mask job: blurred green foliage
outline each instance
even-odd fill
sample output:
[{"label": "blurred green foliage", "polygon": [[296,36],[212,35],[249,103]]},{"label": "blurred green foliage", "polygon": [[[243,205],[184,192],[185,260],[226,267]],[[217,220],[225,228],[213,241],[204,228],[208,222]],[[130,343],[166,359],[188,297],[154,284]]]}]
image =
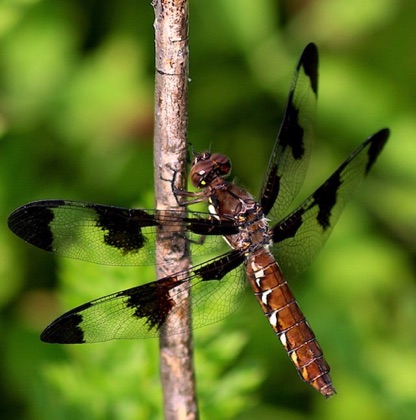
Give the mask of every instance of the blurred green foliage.
[{"label": "blurred green foliage", "polygon": [[[415,281],[416,229],[416,59],[415,2],[400,0],[341,1],[195,0],[191,2],[190,42],[189,139],[197,150],[208,148],[229,154],[233,161],[233,174],[253,192],[257,191],[279,126],[292,73],[303,46],[315,40],[321,52],[319,105],[316,144],[303,196],[317,187],[365,137],[387,125],[393,136],[367,181],[345,212],[325,250],[304,277],[290,282],[326,353],[339,394],[328,402],[300,380],[249,291],[243,309],[223,322],[195,332],[197,386],[203,419],[257,419],[411,419],[416,411],[416,285]],[[56,260],[14,238],[6,227],[6,216],[18,205],[41,198],[68,198],[125,206],[152,207],[153,41],[153,11],[149,2],[14,0],[0,2],[0,196],[1,200],[0,265],[0,372],[0,411],[2,419],[154,419],[162,417],[157,340],[123,341],[81,346],[57,346],[40,343],[38,336],[47,323],[66,310],[91,299],[137,284],[137,276],[144,282],[153,280],[153,269],[99,267],[78,261]]]}]

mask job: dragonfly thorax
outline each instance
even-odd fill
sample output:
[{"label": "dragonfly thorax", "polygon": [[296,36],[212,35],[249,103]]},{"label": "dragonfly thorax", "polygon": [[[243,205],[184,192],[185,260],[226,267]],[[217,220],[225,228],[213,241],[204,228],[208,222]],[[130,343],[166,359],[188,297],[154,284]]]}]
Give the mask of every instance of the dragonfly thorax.
[{"label": "dragonfly thorax", "polygon": [[261,206],[247,191],[218,177],[206,187],[206,194],[209,204],[208,208],[210,213],[218,218],[222,217],[233,218],[239,229],[239,234],[223,236],[227,243],[234,249],[238,249],[247,252],[251,252],[261,247],[272,245],[272,237],[269,225]]}]

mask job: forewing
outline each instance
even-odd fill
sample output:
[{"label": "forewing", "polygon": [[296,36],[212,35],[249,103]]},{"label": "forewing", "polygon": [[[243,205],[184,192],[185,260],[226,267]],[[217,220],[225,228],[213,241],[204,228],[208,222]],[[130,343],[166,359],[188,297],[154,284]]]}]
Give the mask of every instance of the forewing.
[{"label": "forewing", "polygon": [[17,209],[9,216],[8,225],[15,234],[36,247],[63,256],[106,265],[146,265],[154,263],[155,245],[157,232],[177,232],[181,226],[185,229],[198,255],[198,244],[202,242],[201,236],[211,236],[205,249],[214,248],[220,239],[212,238],[216,235],[237,233],[238,231],[232,220],[214,218],[207,213],[192,213],[189,218],[181,211],[168,210],[164,211],[121,208],[91,203],[65,200],[44,200],[27,204]]},{"label": "forewing", "polygon": [[351,154],[348,158],[332,175],[326,182],[322,185],[302,204],[292,213],[279,223],[273,227],[273,241],[275,245],[272,250],[285,275],[290,278],[299,275],[311,262],[323,246],[333,229],[346,204],[356,189],[362,182],[375,162],[389,136],[389,129],[383,129],[372,136]]},{"label": "forewing", "polygon": [[275,144],[272,152],[259,197],[259,201],[266,215],[270,214],[269,218],[275,221],[280,220],[298,192],[303,183],[309,163],[313,138],[313,131],[315,120],[318,83],[318,53],[317,48],[312,42],[304,50],[295,71],[283,121]]},{"label": "forewing", "polygon": [[[40,336],[44,342],[67,344],[100,342],[115,339],[128,339],[158,337],[161,326],[165,324],[167,316],[181,310],[182,304],[175,304],[190,287],[192,310],[192,328],[197,328],[216,322],[235,311],[241,302],[241,296],[245,284],[244,255],[235,250],[207,262],[193,267],[189,274],[182,272],[161,279],[154,282],[119,292],[103,297],[82,305],[64,314],[49,325]],[[170,335],[184,332],[183,327],[173,325],[165,332]]]}]

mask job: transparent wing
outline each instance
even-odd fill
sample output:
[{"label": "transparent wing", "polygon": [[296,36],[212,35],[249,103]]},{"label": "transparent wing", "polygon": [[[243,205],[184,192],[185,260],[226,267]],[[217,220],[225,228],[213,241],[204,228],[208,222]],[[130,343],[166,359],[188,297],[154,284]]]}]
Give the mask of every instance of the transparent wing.
[{"label": "transparent wing", "polygon": [[331,176],[327,181],[323,184],[293,212],[279,223],[273,227],[273,237],[274,245],[272,251],[284,274],[289,278],[298,276],[311,262],[321,249],[328,238],[340,216],[346,204],[350,199],[357,188],[362,182],[375,162],[389,136],[389,129],[383,129],[372,136],[353,152],[348,158]]},{"label": "transparent wing", "polygon": [[272,152],[259,197],[259,201],[266,215],[273,221],[281,220],[303,183],[308,167],[312,146],[316,109],[318,82],[318,54],[317,47],[311,43],[304,50],[295,71],[283,121],[275,144]]},{"label": "transparent wing", "polygon": [[[100,342],[115,339],[125,339],[157,337],[169,314],[174,314],[182,309],[181,298],[190,289],[192,308],[192,328],[197,328],[216,322],[235,311],[240,304],[245,285],[244,255],[235,250],[207,262],[193,267],[189,274],[182,272],[139,286],[103,297],[84,304],[64,314],[49,325],[40,336],[44,342],[68,344]],[[171,335],[183,332],[183,327],[173,325],[165,332]]]},{"label": "transparent wing", "polygon": [[[166,233],[177,232],[179,228],[184,227],[192,244],[192,250],[197,255],[209,252],[223,242],[221,237],[214,236],[238,233],[238,230],[232,220],[214,218],[208,213],[191,213],[188,218],[183,211],[168,211],[130,209],[84,202],[64,200],[45,200],[30,203],[18,208],[9,216],[8,223],[9,227],[15,234],[34,246],[58,255],[106,265],[147,265],[154,264],[155,246],[157,231]],[[208,238],[204,244],[203,237]]]}]

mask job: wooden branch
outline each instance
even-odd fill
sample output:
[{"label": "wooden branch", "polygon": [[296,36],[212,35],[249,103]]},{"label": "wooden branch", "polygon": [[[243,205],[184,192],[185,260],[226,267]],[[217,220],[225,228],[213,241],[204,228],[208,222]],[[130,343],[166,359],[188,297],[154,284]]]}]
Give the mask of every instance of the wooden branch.
[{"label": "wooden branch", "polygon": [[[188,57],[188,21],[189,13],[188,0],[154,0],[152,4],[155,11],[155,44],[156,60],[155,95],[155,122],[154,143],[155,193],[156,209],[168,209],[177,207],[170,181],[176,171],[176,187],[184,188],[186,184],[186,160]],[[193,364],[193,346],[191,330],[191,315],[189,301],[183,305],[183,310],[169,317],[165,326],[182,324],[182,328],[190,333],[171,336],[162,333],[160,341],[161,375],[164,398],[164,411],[166,419],[198,419]],[[157,244],[157,270],[158,278],[188,269],[191,263],[183,232],[179,231],[181,235],[167,235],[160,231]]]}]

